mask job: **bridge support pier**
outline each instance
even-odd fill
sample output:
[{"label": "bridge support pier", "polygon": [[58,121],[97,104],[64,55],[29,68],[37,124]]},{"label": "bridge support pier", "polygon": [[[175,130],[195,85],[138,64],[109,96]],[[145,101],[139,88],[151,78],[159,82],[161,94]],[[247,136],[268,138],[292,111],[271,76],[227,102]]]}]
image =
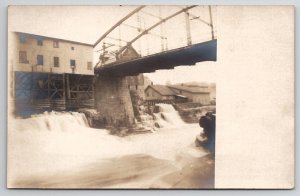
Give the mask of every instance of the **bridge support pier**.
[{"label": "bridge support pier", "polygon": [[125,76],[122,77],[114,76],[101,75],[96,77],[95,86],[95,100],[96,108],[99,113],[99,121],[101,121],[101,124],[106,125],[117,127],[130,127],[135,123],[134,119],[134,115],[132,103],[128,86],[127,81]]}]

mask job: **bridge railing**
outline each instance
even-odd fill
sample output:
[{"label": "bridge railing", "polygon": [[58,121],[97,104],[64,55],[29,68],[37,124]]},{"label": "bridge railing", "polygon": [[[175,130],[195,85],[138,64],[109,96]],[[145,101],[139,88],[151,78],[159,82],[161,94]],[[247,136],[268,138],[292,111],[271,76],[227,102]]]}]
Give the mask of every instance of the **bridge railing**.
[{"label": "bridge railing", "polygon": [[120,60],[120,54],[124,53],[129,47],[135,51],[127,52],[130,57],[131,54],[133,59],[142,56],[147,56],[153,54],[158,53],[172,49],[183,47],[213,39],[216,39],[216,29],[215,25],[216,17],[216,6],[139,6],[134,9],[109,29],[105,34],[100,37],[94,45],[95,49],[99,54],[99,61],[97,66],[103,65],[118,61]]}]

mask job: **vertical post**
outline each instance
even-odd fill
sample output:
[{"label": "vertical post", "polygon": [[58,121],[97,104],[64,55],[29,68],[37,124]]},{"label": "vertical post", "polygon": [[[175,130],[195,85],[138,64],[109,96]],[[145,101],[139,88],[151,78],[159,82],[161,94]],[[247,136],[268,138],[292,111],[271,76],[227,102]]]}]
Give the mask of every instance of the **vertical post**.
[{"label": "vertical post", "polygon": [[[139,14],[139,12],[137,12],[136,16],[137,14],[137,24],[138,28],[137,29],[138,33],[140,33],[142,28],[141,25],[141,18]],[[139,44],[138,42],[139,46],[139,53],[141,56],[142,52],[142,44],[140,38],[139,40]]]},{"label": "vertical post", "polygon": [[101,64],[102,66],[105,62],[105,54],[106,50],[105,52],[106,47],[105,46],[105,42],[103,42],[102,48],[103,52],[101,56],[101,53],[99,58],[101,62]]},{"label": "vertical post", "polygon": [[80,82],[82,75],[80,74],[78,78],[75,79],[77,79],[76,82],[76,88],[77,92],[76,95],[77,95],[80,89],[79,86],[80,88]]},{"label": "vertical post", "polygon": [[190,20],[189,13],[187,10],[185,13],[186,26],[187,40],[187,45],[191,45],[191,37],[190,24]]},{"label": "vertical post", "polygon": [[62,90],[63,98],[65,106],[66,106],[66,89],[65,84],[66,86],[65,81],[65,75],[67,74],[63,73],[62,76],[62,85],[63,83]]},{"label": "vertical post", "polygon": [[49,102],[50,100],[50,84],[51,80],[50,73],[48,73],[48,83],[47,84],[48,96]]},{"label": "vertical post", "polygon": [[70,85],[69,78],[69,74],[66,74],[66,98],[69,99],[70,99]]},{"label": "vertical post", "polygon": [[93,77],[91,81],[92,93],[93,104],[93,108],[96,108],[95,93],[95,77],[98,77],[96,75],[94,76]]},{"label": "vertical post", "polygon": [[[164,34],[163,29],[164,25],[163,27],[164,23],[163,22],[160,26],[160,30],[161,42],[161,51],[164,51]],[[161,7],[159,7],[159,19],[162,20],[161,13]]]},{"label": "vertical post", "polygon": [[213,21],[211,7],[209,4],[209,9],[210,19],[210,23],[211,29],[212,41],[214,38],[214,30]]},{"label": "vertical post", "polygon": [[[144,36],[146,36],[147,48],[147,55],[149,55],[149,39],[148,35],[148,34]],[[148,29],[146,27],[146,22],[144,19],[144,29]]]}]

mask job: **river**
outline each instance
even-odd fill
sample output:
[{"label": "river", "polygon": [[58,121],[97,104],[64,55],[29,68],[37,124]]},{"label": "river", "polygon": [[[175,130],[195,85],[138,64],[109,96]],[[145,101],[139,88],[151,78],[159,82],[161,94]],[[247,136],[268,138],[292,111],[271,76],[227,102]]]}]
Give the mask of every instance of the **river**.
[{"label": "river", "polygon": [[8,187],[19,188],[102,188],[214,188],[214,158],[203,149],[194,147],[195,136],[202,131],[198,124],[185,124],[171,105],[159,104],[160,112],[155,115],[155,121],[161,126],[155,132],[122,137],[111,135],[108,130],[90,128],[84,114],[75,112],[51,112],[33,116],[27,119],[15,118],[9,120],[8,142]]}]

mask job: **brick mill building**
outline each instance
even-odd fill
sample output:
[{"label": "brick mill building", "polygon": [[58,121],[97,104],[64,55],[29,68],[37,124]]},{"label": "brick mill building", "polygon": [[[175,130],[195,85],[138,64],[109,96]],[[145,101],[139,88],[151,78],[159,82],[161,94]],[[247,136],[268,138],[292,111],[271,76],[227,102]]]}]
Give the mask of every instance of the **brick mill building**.
[{"label": "brick mill building", "polygon": [[48,110],[63,110],[81,107],[94,107],[93,84],[92,85],[94,72],[93,63],[93,45],[91,44],[33,34],[21,32],[11,32],[9,35],[9,56],[8,60],[9,68],[9,76],[11,79],[10,89],[10,94],[15,104],[15,114],[21,116]]},{"label": "brick mill building", "polygon": [[78,42],[62,39],[49,37],[38,35],[19,32],[15,32],[13,36],[13,41],[15,50],[12,60],[13,71],[35,72],[60,73],[71,73],[89,75],[94,75],[93,64],[93,45],[85,43]]}]

